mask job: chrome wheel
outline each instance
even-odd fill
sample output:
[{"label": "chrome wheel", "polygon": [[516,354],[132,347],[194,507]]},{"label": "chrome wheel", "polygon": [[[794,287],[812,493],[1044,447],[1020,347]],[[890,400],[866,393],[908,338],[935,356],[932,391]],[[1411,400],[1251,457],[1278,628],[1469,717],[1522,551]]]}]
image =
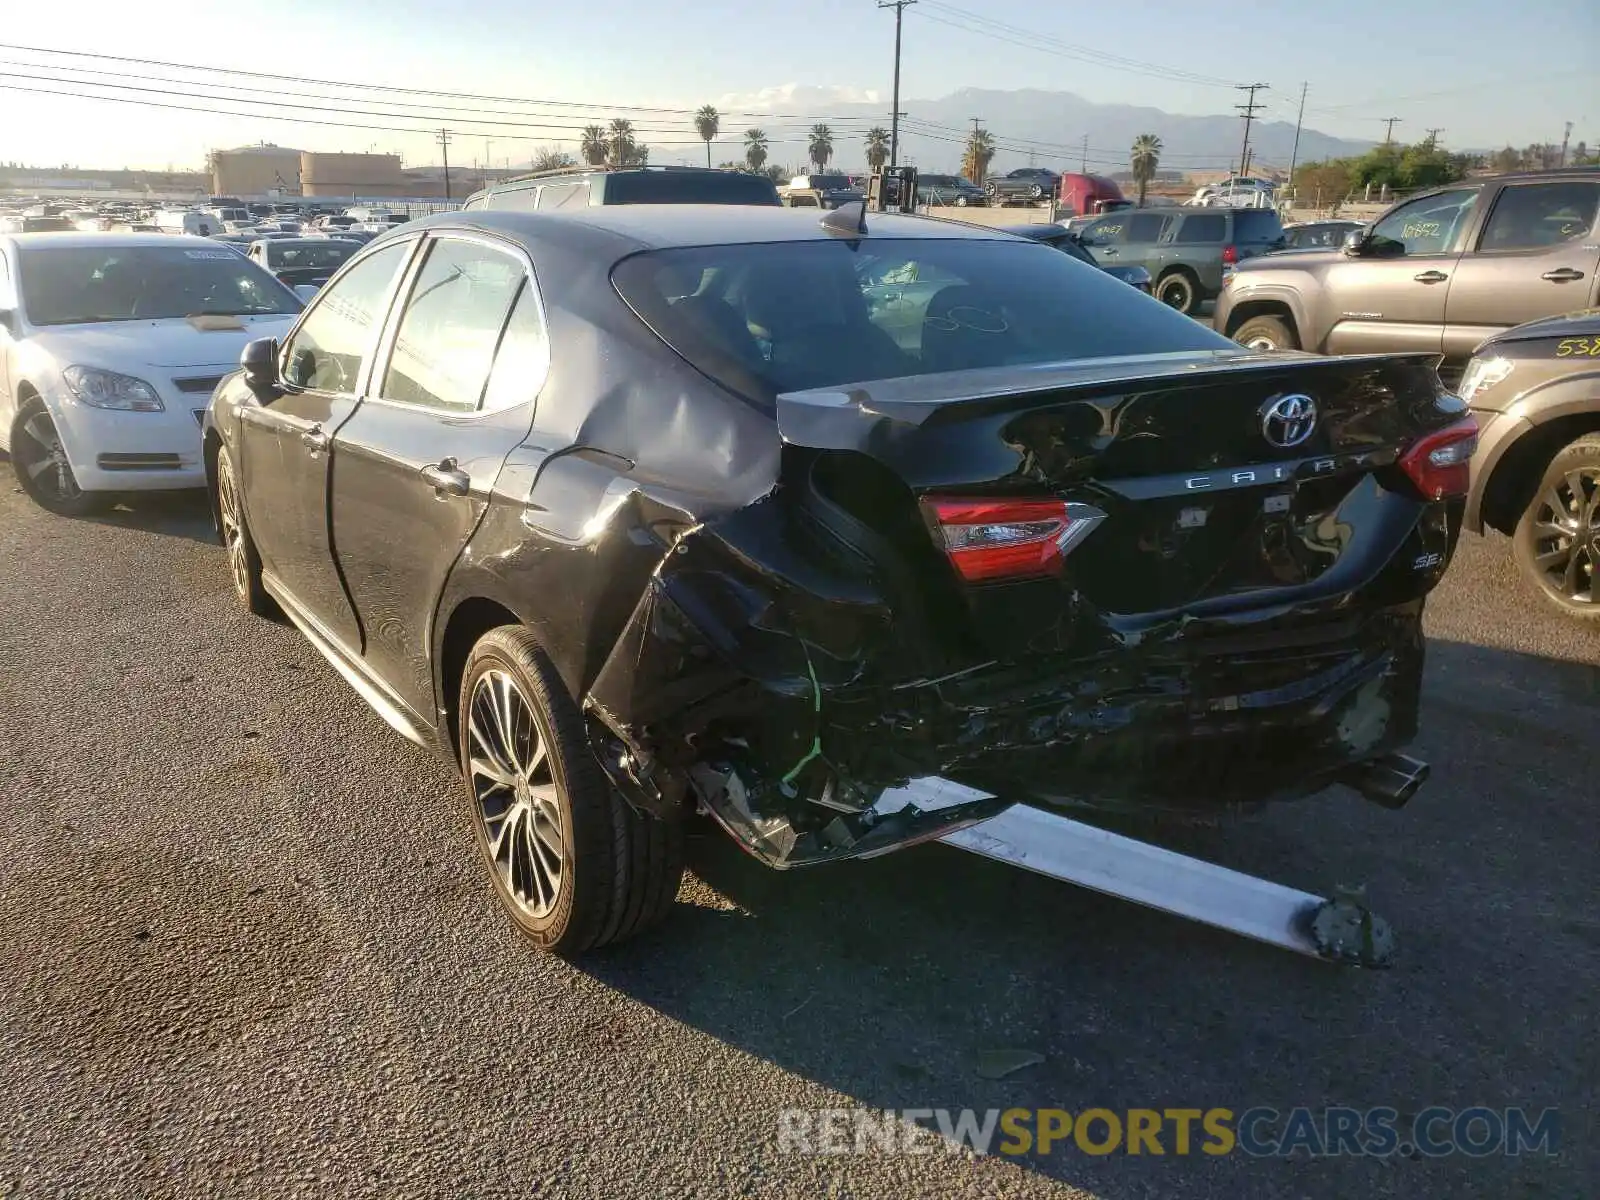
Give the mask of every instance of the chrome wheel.
[{"label": "chrome wheel", "polygon": [[1600,468],[1577,468],[1550,482],[1534,505],[1530,529],[1532,561],[1550,592],[1578,605],[1600,605]]},{"label": "chrome wheel", "polygon": [[25,474],[37,496],[47,503],[70,504],[80,498],[82,493],[68,461],[57,429],[48,413],[38,409],[24,418],[16,428],[24,436],[13,439],[12,455],[20,473]]},{"label": "chrome wheel", "polygon": [[217,480],[220,523],[233,581],[240,596],[248,599],[250,595],[250,576],[248,554],[241,507],[239,501],[234,473],[229,459],[225,452],[219,459]]},{"label": "chrome wheel", "polygon": [[468,776],[491,865],[507,898],[526,916],[543,919],[556,907],[566,877],[565,856],[566,836],[559,797],[547,747],[529,702],[510,673],[496,669],[485,672],[473,685],[468,716]]},{"label": "chrome wheel", "polygon": [[1257,335],[1242,343],[1248,348],[1258,351],[1274,351],[1281,348],[1271,339],[1264,336]]}]

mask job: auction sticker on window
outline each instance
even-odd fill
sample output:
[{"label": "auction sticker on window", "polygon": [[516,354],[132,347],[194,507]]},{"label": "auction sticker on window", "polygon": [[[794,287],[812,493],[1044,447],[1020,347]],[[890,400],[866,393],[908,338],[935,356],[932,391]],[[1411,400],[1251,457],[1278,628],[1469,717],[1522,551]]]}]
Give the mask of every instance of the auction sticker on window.
[{"label": "auction sticker on window", "polygon": [[184,255],[191,259],[227,261],[238,257],[234,251],[228,250],[186,250]]}]

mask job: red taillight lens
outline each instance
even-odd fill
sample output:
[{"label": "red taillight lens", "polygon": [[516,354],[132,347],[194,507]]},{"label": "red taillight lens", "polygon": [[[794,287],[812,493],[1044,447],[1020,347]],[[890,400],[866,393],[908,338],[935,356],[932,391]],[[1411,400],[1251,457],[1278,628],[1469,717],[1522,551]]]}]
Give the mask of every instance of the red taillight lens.
[{"label": "red taillight lens", "polygon": [[1106,515],[1090,506],[1055,500],[1005,500],[936,498],[924,501],[924,506],[937,529],[945,551],[958,573],[969,582],[1033,578],[1059,573],[1066,553],[1086,536]]},{"label": "red taillight lens", "polygon": [[1237,247],[1233,245],[1225,245],[1223,248],[1221,262],[1226,265],[1237,265],[1239,258]]},{"label": "red taillight lens", "polygon": [[1477,447],[1478,425],[1475,418],[1469,417],[1443,429],[1427,435],[1411,446],[1400,458],[1399,465],[1426,498],[1433,500],[1465,495],[1469,489],[1470,460]]}]

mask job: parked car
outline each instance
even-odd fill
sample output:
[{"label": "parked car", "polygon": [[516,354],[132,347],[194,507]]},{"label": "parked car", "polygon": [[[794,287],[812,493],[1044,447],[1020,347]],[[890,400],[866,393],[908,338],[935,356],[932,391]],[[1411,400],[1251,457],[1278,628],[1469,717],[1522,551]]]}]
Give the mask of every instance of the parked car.
[{"label": "parked car", "polygon": [[1088,265],[1096,267],[1147,294],[1152,294],[1152,281],[1149,273],[1143,266],[1114,264],[1108,266],[1100,263],[1082,244],[1078,236],[1059,223],[1029,224],[997,227],[999,231],[1026,238],[1051,246]]},{"label": "parked car", "polygon": [[1511,536],[1517,565],[1541,594],[1567,615],[1600,625],[1600,307],[1520,325],[1485,340],[1470,359],[1458,390],[1477,416],[1482,432],[1465,514],[1466,528],[1481,534],[1487,526]]},{"label": "parked car", "polygon": [[880,853],[982,820],[1016,802],[1208,811],[1318,792],[1414,736],[1422,667],[1422,606],[1453,553],[1475,427],[1423,355],[1339,359],[1254,354],[1047,248],[967,224],[871,214],[866,229],[776,206],[663,206],[440,214],[361,249],[282,337],[255,340],[213,398],[204,427],[213,502],[239,599],[255,613],[280,608],[395,728],[457,762],[481,859],[510,920],[540,947],[571,954],[636,933],[670,908],[681,871],[682,815],[701,803],[746,851],[776,867]]},{"label": "parked car", "polygon": [[847,203],[863,201],[866,195],[865,190],[843,174],[813,174],[795,176],[787,186],[780,190],[780,199],[784,206],[835,209]]},{"label": "parked car", "polygon": [[205,237],[225,231],[223,221],[213,213],[190,210],[172,210],[162,209],[154,214],[152,223],[160,230],[167,233]]},{"label": "parked car", "polygon": [[247,254],[251,260],[272,274],[282,283],[292,288],[302,285],[321,286],[359,249],[359,243],[342,238],[318,237],[296,237],[279,239],[258,239],[249,246]]},{"label": "parked car", "polygon": [[103,506],[118,492],[203,486],[199,422],[209,395],[224,374],[236,369],[240,350],[248,340],[285,331],[301,304],[289,290],[231,249],[206,239],[166,234],[61,234],[0,236],[0,442],[9,452],[18,483],[33,501],[54,512],[76,516]]},{"label": "parked car", "polygon": [[1281,248],[1284,233],[1276,212],[1269,209],[1179,209],[1118,211],[1086,225],[1078,236],[1100,262],[1142,266],[1155,278],[1154,293],[1159,299],[1186,314],[1193,314],[1201,304],[1222,292],[1224,268]]},{"label": "parked car", "polygon": [[1363,228],[1363,223],[1354,221],[1329,220],[1297,223],[1284,226],[1284,250],[1326,249],[1342,247],[1349,234]]},{"label": "parked car", "polygon": [[932,207],[948,206],[961,207],[986,205],[988,198],[983,189],[962,176],[925,173],[919,173],[917,183],[917,204]]},{"label": "parked car", "polygon": [[1017,202],[1036,202],[1049,199],[1056,194],[1060,178],[1058,173],[1047,168],[1023,167],[1012,170],[1005,175],[986,180],[984,187],[991,203],[1002,204]]},{"label": "parked car", "polygon": [[0,218],[0,234],[21,233],[75,232],[74,223],[66,218],[54,215],[23,215]]},{"label": "parked car", "polygon": [[1447,374],[1454,376],[1483,339],[1530,320],[1595,305],[1600,299],[1600,170],[1589,167],[1467,180],[1398,203],[1339,250],[1258,258],[1238,267],[1216,308],[1214,328],[1253,348],[1311,349],[1335,354],[1411,349],[1442,355]]},{"label": "parked car", "polygon": [[618,168],[592,167],[541,172],[497,183],[472,194],[462,207],[468,210],[482,209],[518,211],[626,204],[721,204],[778,206],[781,202],[775,185],[764,176],[738,171],[708,168],[651,166]]}]

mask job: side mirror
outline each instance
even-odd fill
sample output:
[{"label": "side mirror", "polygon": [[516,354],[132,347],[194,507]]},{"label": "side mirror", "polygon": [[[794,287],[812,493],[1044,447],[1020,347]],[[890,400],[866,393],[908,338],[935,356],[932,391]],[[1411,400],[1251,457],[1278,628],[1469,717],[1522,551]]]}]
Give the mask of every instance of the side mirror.
[{"label": "side mirror", "polygon": [[1367,235],[1365,230],[1352,230],[1344,237],[1343,248],[1345,254],[1352,257],[1361,257],[1367,252]]},{"label": "side mirror", "polygon": [[240,363],[246,385],[264,402],[277,397],[280,393],[277,359],[279,351],[279,342],[275,337],[254,339],[246,344],[241,354]]}]

